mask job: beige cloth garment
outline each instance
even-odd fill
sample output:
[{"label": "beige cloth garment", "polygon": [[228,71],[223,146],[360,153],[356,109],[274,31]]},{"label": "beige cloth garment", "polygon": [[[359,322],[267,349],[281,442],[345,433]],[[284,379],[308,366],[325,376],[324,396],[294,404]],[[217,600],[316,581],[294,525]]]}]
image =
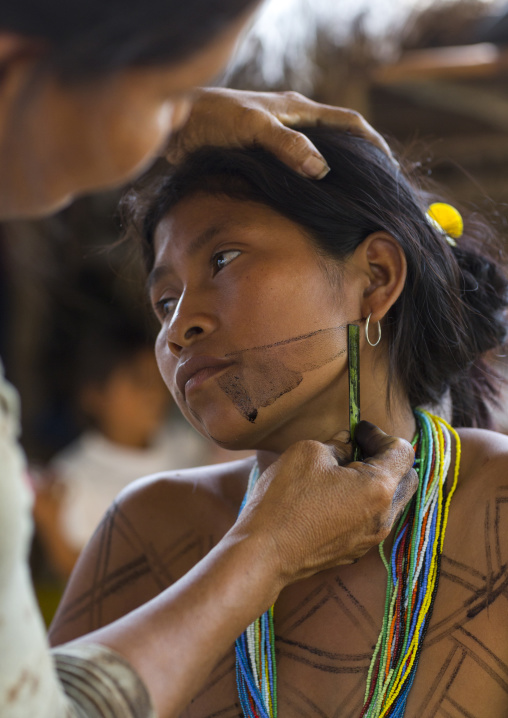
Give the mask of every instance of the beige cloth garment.
[{"label": "beige cloth garment", "polygon": [[33,530],[31,515],[32,495],[25,473],[26,463],[17,441],[19,432],[19,401],[16,391],[5,381],[0,363],[0,718],[106,718],[153,718],[154,714],[146,688],[137,674],[123,658],[106,648],[91,644],[61,646],[52,653],[47,642],[45,627],[37,605],[30,577],[28,558]]}]

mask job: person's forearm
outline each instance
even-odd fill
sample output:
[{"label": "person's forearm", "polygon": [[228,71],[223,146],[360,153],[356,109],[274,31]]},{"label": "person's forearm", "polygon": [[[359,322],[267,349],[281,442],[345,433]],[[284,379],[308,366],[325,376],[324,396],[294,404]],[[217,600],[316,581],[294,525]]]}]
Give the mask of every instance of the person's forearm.
[{"label": "person's forearm", "polygon": [[178,715],[199,689],[215,664],[245,628],[275,602],[282,585],[268,546],[257,537],[243,537],[235,527],[207,556],[179,581],[156,598],[117,621],[72,643],[100,643],[116,651],[126,658],[144,681],[150,693],[155,709],[162,718]]}]

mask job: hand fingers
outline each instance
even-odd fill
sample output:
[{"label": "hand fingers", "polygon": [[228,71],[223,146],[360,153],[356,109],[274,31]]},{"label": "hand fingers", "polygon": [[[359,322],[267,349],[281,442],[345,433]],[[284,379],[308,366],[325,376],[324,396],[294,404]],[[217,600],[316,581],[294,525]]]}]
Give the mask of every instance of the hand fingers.
[{"label": "hand fingers", "polygon": [[264,126],[262,131],[257,133],[256,142],[275,155],[283,162],[297,172],[313,179],[322,179],[329,171],[328,164],[311,141],[304,135],[289,128],[273,117],[272,121]]},{"label": "hand fingers", "polygon": [[418,476],[415,470],[412,467],[402,478],[395,491],[392,502],[392,508],[389,520],[390,525],[392,526],[398,515],[402,513],[407,504],[415,492],[418,486]]},{"label": "hand fingers", "polygon": [[305,125],[324,125],[336,128],[344,132],[349,132],[356,136],[363,137],[381,150],[397,164],[393,157],[390,147],[383,137],[368,123],[362,115],[354,110],[312,102],[298,93],[294,92],[282,93],[288,98],[287,112],[273,112],[284,125],[293,126],[298,124]]},{"label": "hand fingers", "polygon": [[[316,103],[295,92],[279,93],[255,93],[208,89],[199,91],[190,120],[181,131],[173,134],[166,151],[167,161],[178,162],[189,151],[206,144],[225,146],[250,147],[254,144],[261,145],[297,172],[313,179],[322,179],[329,170],[326,160],[308,138],[291,128],[296,125],[325,125],[365,138],[392,158],[390,149],[385,141],[366,121],[360,114],[352,110]],[[222,118],[217,122],[215,117]]]},{"label": "hand fingers", "polygon": [[390,528],[398,514],[403,510],[418,486],[418,476],[413,467],[414,461],[414,451],[409,442],[386,434],[380,429],[369,422],[363,421],[358,424],[356,431],[356,438],[366,458],[364,464],[379,470],[384,481],[390,481],[394,490],[389,514],[386,523]]},{"label": "hand fingers", "polygon": [[414,452],[410,443],[402,439],[387,434],[378,427],[368,421],[362,420],[356,428],[355,438],[361,449],[366,460],[377,457],[389,452],[398,452],[405,459],[407,466],[404,473],[414,464]]},{"label": "hand fingers", "polygon": [[337,442],[328,442],[324,445],[329,448],[334,458],[339,466],[343,466],[351,462],[352,458],[352,443],[344,444]]},{"label": "hand fingers", "polygon": [[355,111],[344,108],[332,108],[329,115],[325,114],[320,118],[319,123],[329,125],[350,133],[356,136],[364,138],[383,152],[397,164],[398,164],[393,157],[392,152],[388,144],[382,136],[366,121],[364,117]]},{"label": "hand fingers", "polygon": [[368,421],[363,420],[358,423],[356,428],[355,437],[361,448],[365,457],[371,457],[382,451],[391,444],[394,438],[381,430],[380,428]]},{"label": "hand fingers", "polygon": [[330,440],[325,442],[325,446],[329,447],[334,458],[340,466],[350,463],[352,459],[353,447],[350,438],[350,432],[345,430],[340,432]]},{"label": "hand fingers", "polygon": [[386,475],[390,477],[397,483],[408,474],[414,463],[414,451],[410,443],[402,439],[385,434],[381,429],[367,421],[361,421],[356,428],[356,439],[362,451],[364,458],[364,463],[381,470]]}]

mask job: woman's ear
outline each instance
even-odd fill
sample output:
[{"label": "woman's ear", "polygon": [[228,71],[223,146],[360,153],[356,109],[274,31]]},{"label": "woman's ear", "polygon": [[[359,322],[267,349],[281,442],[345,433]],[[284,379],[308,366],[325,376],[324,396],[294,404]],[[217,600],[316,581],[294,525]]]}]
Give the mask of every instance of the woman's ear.
[{"label": "woman's ear", "polygon": [[378,322],[383,318],[402,292],[406,280],[407,270],[407,264],[405,255],[399,243],[389,234],[383,231],[379,231],[369,235],[356,249],[353,258],[356,265],[364,272],[365,282],[365,287],[361,306],[363,318],[371,315],[371,322]]}]

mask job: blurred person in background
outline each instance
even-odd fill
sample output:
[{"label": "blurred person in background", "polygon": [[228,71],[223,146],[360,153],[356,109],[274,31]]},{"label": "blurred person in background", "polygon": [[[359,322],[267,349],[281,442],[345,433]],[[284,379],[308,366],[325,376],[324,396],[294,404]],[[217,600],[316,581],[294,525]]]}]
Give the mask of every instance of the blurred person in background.
[{"label": "blurred person in background", "polygon": [[215,457],[212,445],[180,419],[176,411],[170,412],[171,398],[159,374],[153,350],[153,343],[144,328],[135,327],[119,317],[97,319],[99,326],[86,328],[77,349],[75,403],[85,429],[75,440],[55,455],[36,483],[36,500],[34,511],[37,529],[51,566],[59,577],[66,579],[70,574],[78,556],[116,496],[134,479],[168,469],[178,469],[208,463]]},{"label": "blurred person in background", "polygon": [[[154,339],[150,330],[128,307],[107,300],[107,286],[100,290],[100,284],[112,279],[109,273],[103,277],[97,272],[92,283],[97,299],[79,325],[77,344],[73,347],[70,386],[71,417],[81,430],[76,438],[57,452],[43,470],[31,469],[36,495],[34,510],[37,534],[51,569],[61,581],[68,578],[80,553],[117,495],[133,480],[163,471],[180,469],[238,459],[238,453],[219,448],[196,432],[181,416],[159,373],[153,349]],[[45,609],[46,622],[52,617]]]},{"label": "blurred person in background", "polygon": [[[18,396],[2,376],[0,383],[0,708],[3,716],[133,715],[174,715],[194,694],[214,664],[242,629],[273,602],[280,589],[304,571],[308,574],[338,563],[349,562],[383,539],[384,531],[415,489],[411,447],[364,424],[357,435],[371,464],[341,469],[333,452],[325,446],[297,446],[266,475],[249,504],[249,511],[184,581],[113,625],[53,654],[59,673],[54,670],[32,594],[26,561],[31,532],[29,509],[32,497],[23,481],[24,459],[16,440],[19,430]],[[261,143],[301,173],[319,180],[327,171],[326,161],[307,139],[282,124],[327,123],[366,136],[386,149],[385,144],[355,113],[317,105],[295,95],[262,95],[201,89],[193,98],[191,88],[207,82],[223,68],[257,4],[251,0],[195,0],[187,3],[118,1],[78,3],[26,0],[4,6],[0,23],[0,216],[5,219],[40,215],[56,210],[81,192],[120,184],[149,164],[157,152],[164,152],[168,135],[180,130],[168,152],[177,154],[203,144],[249,145]],[[361,492],[369,492],[368,515],[355,516],[354,501],[346,506],[336,484],[345,471],[354,471]],[[292,490],[293,529],[281,524],[278,516],[277,487],[283,491],[290,477]],[[308,495],[308,478],[317,453],[321,455],[320,470],[313,472],[315,494]],[[303,532],[298,516],[314,516]],[[276,542],[277,558],[265,553]],[[296,490],[298,482],[307,487],[306,493]]]}]

